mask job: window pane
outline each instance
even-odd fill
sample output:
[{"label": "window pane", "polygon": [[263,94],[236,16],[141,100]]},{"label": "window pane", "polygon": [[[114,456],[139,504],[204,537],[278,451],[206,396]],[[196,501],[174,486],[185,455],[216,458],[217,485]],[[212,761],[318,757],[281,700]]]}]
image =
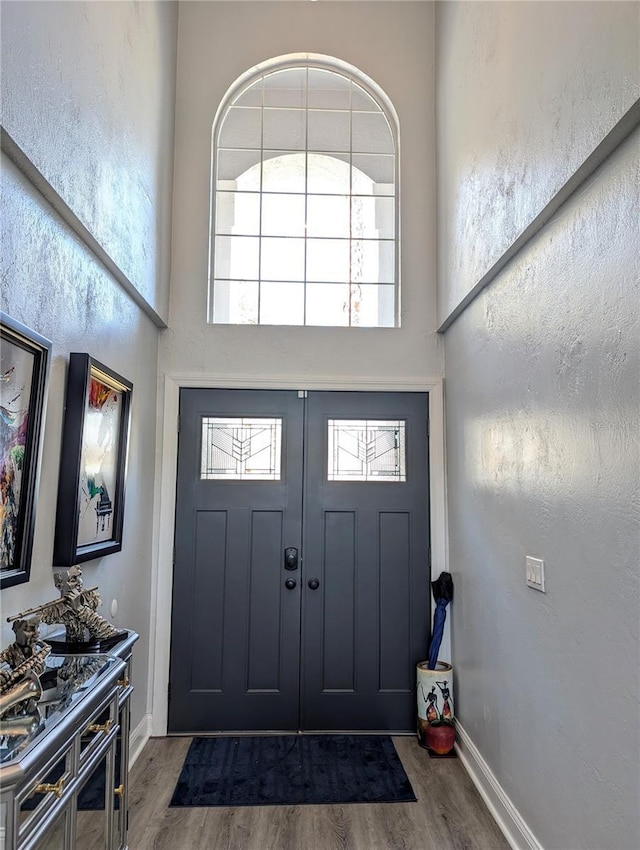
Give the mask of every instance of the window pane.
[{"label": "window pane", "polygon": [[399,483],[406,481],[405,438],[405,422],[401,420],[393,421],[358,420],[328,420],[328,481],[346,481]]},{"label": "window pane", "polygon": [[355,238],[361,238],[365,237],[372,238],[377,238],[374,199],[370,196],[366,197],[356,197],[352,198],[351,207],[352,214],[351,221],[351,236]]},{"label": "window pane", "polygon": [[215,232],[219,234],[260,235],[260,193],[223,192],[217,191],[216,199]]},{"label": "window pane", "polygon": [[307,284],[306,307],[306,326],[349,326],[349,284],[315,284]]},{"label": "window pane", "polygon": [[[359,308],[357,325],[363,327],[393,327],[395,323],[395,287],[391,284],[378,285],[370,284],[363,284],[358,286],[359,292]],[[352,316],[352,325],[356,323]]]},{"label": "window pane", "polygon": [[374,114],[370,113],[354,113],[352,115],[352,143],[354,152],[390,153],[394,152],[393,141],[390,129],[385,116],[381,113]]},{"label": "window pane", "polygon": [[335,236],[348,238],[350,234],[350,196],[339,197],[326,195],[307,195],[307,235],[311,237],[316,236]]},{"label": "window pane", "polygon": [[352,83],[352,97],[351,108],[355,111],[359,110],[377,112],[382,112],[382,110],[373,98],[363,89],[355,83]]},{"label": "window pane", "polygon": [[324,239],[307,239],[307,274],[305,278],[309,281],[346,282],[350,281],[349,254],[349,240]]},{"label": "window pane", "polygon": [[266,480],[279,481],[281,477],[281,459],[282,419],[250,418],[202,417],[201,480]]},{"label": "window pane", "polygon": [[309,193],[347,194],[351,192],[351,179],[348,155],[326,155],[318,153],[308,153],[308,168],[307,189]]},{"label": "window pane", "polygon": [[260,289],[260,324],[267,325],[304,325],[304,295],[305,287],[302,281],[296,282],[262,282]]},{"label": "window pane", "polygon": [[[240,151],[219,149],[217,157],[217,179],[219,188],[237,188],[235,182],[240,175],[252,174],[253,185],[246,185],[246,189],[260,190],[260,151]],[[230,185],[220,186],[221,182],[232,184]],[[245,175],[245,183],[248,181]]]},{"label": "window pane", "polygon": [[262,231],[264,235],[304,236],[305,230],[305,195],[263,194],[262,199]]},{"label": "window pane", "polygon": [[259,237],[230,236],[218,235],[215,239],[215,264],[214,277],[219,278],[258,280]]},{"label": "window pane", "polygon": [[352,198],[352,231],[351,235],[355,238],[378,238],[393,239],[395,231],[395,203],[393,198],[385,197],[360,197]]},{"label": "window pane", "polygon": [[242,324],[258,324],[258,299],[259,285],[257,281],[253,282],[221,280],[215,280],[213,291],[213,321],[219,323]]},{"label": "window pane", "polygon": [[[393,155],[371,154],[353,154],[353,161],[354,170],[356,169],[360,172],[367,175],[373,183],[375,194],[393,195],[395,192],[395,158]],[[357,192],[361,190],[356,187],[354,180],[354,187],[353,191]]]},{"label": "window pane", "polygon": [[394,283],[394,250],[395,246],[393,241],[371,240],[372,241],[354,240],[352,244],[352,264],[351,268],[353,281],[360,282],[376,282]]},{"label": "window pane", "polygon": [[233,106],[262,106],[262,78],[252,84],[241,93],[233,102]]},{"label": "window pane", "polygon": [[306,100],[306,80],[307,72],[306,68],[293,68],[268,74],[264,79],[264,106],[287,107],[304,107]]},{"label": "window pane", "polygon": [[220,147],[235,148],[261,148],[261,108],[231,107],[228,112],[223,122],[218,141]]},{"label": "window pane", "polygon": [[395,314],[394,299],[395,290],[393,285],[383,285],[352,283],[350,287],[350,324],[354,327],[380,327],[393,326]]},{"label": "window pane", "polygon": [[305,148],[306,141],[305,124],[305,111],[298,109],[282,109],[270,108],[264,110],[264,129],[263,144],[264,148],[271,149],[299,150]]},{"label": "window pane", "polygon": [[261,187],[261,180],[262,164],[258,163],[239,175],[235,183],[235,187],[240,191],[260,191]]},{"label": "window pane", "polygon": [[263,192],[305,193],[305,180],[306,158],[304,153],[290,153],[275,151],[265,151],[263,167]]},{"label": "window pane", "polygon": [[350,109],[350,81],[342,75],[320,69],[309,69],[309,81],[308,104],[309,108],[344,109]]},{"label": "window pane", "polygon": [[350,148],[350,116],[348,112],[322,111],[310,111],[308,115],[308,148],[315,150],[348,152]]},{"label": "window pane", "polygon": [[262,237],[261,272],[260,276],[262,280],[287,281],[295,281],[304,280],[304,238]]}]

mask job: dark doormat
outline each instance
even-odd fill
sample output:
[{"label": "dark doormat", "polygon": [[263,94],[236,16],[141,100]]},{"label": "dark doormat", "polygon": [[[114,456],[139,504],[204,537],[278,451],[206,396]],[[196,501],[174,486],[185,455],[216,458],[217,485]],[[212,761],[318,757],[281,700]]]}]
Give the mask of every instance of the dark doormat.
[{"label": "dark doormat", "polygon": [[199,806],[233,806],[350,803],[415,802],[416,798],[390,737],[365,735],[284,735],[278,736],[197,737],[192,741],[170,804],[174,807]]}]

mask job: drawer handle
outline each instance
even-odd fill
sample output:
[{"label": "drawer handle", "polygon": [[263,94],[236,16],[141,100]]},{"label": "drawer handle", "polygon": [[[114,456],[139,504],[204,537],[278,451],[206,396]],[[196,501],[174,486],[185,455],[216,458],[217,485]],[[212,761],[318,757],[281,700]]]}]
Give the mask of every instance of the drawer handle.
[{"label": "drawer handle", "polygon": [[59,799],[62,795],[65,781],[65,777],[60,777],[55,784],[47,783],[42,783],[37,785],[32,794],[41,793],[39,794],[52,793]]},{"label": "drawer handle", "polygon": [[124,792],[125,788],[124,784],[120,784],[119,786],[115,788],[113,794],[121,798],[124,796]]},{"label": "drawer handle", "polygon": [[129,677],[125,675],[125,676],[117,681],[118,686],[125,688],[129,686],[130,682],[130,681]]},{"label": "drawer handle", "polygon": [[111,728],[113,724],[113,719],[109,719],[103,724],[94,724],[89,726],[86,731],[95,733],[100,732],[108,732]]}]

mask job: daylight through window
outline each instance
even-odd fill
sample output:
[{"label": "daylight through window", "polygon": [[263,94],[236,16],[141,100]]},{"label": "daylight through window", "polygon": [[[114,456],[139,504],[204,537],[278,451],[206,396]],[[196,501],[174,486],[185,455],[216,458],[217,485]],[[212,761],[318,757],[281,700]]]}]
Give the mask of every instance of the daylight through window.
[{"label": "daylight through window", "polygon": [[364,326],[396,326],[398,314],[396,132],[389,116],[375,97],[351,77],[326,68],[304,65],[270,71],[240,88],[217,119],[214,134],[210,292],[210,320],[217,323],[285,325]]}]

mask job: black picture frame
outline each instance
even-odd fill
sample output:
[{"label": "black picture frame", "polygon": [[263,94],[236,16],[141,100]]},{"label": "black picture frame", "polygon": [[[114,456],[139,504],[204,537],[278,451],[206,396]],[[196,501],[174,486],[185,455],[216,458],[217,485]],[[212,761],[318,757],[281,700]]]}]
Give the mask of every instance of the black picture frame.
[{"label": "black picture frame", "polygon": [[35,523],[47,399],[52,342],[6,314],[0,311],[0,376],[1,380],[0,443],[0,477],[2,512],[0,522],[0,587],[4,588],[29,581]]},{"label": "black picture frame", "polygon": [[53,566],[70,566],[120,551],[122,546],[127,458],[133,383],[87,354],[74,352],[70,354],[62,442],[54,543]]}]

